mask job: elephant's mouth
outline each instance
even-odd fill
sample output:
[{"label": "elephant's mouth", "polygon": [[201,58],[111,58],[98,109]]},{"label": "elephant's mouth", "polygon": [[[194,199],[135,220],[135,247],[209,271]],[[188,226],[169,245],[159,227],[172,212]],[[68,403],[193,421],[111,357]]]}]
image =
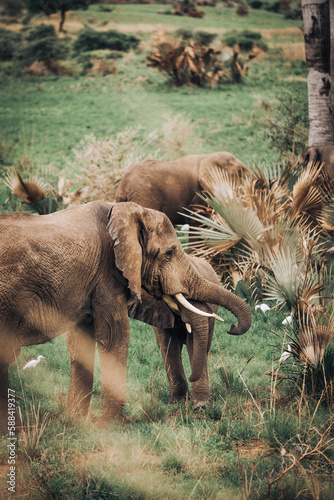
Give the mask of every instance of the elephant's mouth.
[{"label": "elephant's mouth", "polygon": [[209,313],[201,310],[197,308],[188,301],[181,293],[178,293],[173,296],[163,294],[162,298],[167,304],[174,312],[179,312],[179,308],[178,303],[182,305],[186,309],[198,315],[208,317],[212,317],[222,322],[225,321],[215,313]]}]

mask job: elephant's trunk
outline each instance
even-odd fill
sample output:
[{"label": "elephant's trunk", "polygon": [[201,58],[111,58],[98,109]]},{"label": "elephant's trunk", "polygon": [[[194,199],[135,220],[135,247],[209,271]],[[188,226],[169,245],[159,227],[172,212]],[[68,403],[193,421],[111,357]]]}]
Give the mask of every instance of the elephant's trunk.
[{"label": "elephant's trunk", "polygon": [[232,312],[238,321],[238,326],[232,325],[228,333],[232,335],[242,335],[250,328],[252,321],[251,313],[245,302],[234,294],[223,288],[208,281],[198,275],[192,283],[194,285],[191,294],[191,298],[200,302],[205,302],[222,306]]},{"label": "elephant's trunk", "polygon": [[[187,325],[187,344],[190,358],[191,370],[190,382],[195,382],[200,379],[207,362],[207,355],[209,347],[209,328],[210,322],[214,321],[213,319],[206,316],[199,316],[198,313],[192,311],[179,304],[179,310],[182,321]],[[210,311],[206,304],[196,303],[196,308],[204,312]],[[189,325],[191,328],[191,333],[190,330]]]}]

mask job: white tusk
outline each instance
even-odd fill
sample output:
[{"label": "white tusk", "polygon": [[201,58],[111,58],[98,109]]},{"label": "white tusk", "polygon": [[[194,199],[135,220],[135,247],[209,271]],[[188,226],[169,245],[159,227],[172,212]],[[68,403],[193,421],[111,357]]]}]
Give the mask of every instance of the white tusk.
[{"label": "white tusk", "polygon": [[192,329],[190,324],[188,323],[186,323],[186,328],[188,332],[188,333],[192,333]]},{"label": "white tusk", "polygon": [[175,294],[175,299],[182,305],[187,309],[199,315],[209,317],[213,317],[218,320],[223,322],[224,320],[214,313],[209,313],[202,311],[194,306],[189,302],[185,299],[185,297],[180,293]]},{"label": "white tusk", "polygon": [[163,295],[163,299],[166,303],[173,311],[178,312],[179,312],[179,309],[177,304],[173,298],[169,295]]}]

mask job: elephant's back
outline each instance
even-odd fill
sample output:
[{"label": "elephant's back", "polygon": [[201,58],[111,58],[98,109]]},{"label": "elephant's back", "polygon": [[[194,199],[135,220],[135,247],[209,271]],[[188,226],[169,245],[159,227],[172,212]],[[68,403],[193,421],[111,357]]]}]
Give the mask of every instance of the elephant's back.
[{"label": "elephant's back", "polygon": [[116,202],[132,202],[137,203],[144,207],[154,209],[162,212],[166,214],[174,224],[184,221],[178,214],[182,207],[189,204],[198,188],[198,184],[196,175],[192,178],[176,163],[147,159],[131,167],[122,179],[116,192],[115,199]]}]

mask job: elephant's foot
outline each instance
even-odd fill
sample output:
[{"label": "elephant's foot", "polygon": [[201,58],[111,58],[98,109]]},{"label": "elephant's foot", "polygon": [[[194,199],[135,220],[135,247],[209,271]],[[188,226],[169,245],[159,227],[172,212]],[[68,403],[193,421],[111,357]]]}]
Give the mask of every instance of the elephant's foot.
[{"label": "elephant's foot", "polygon": [[184,390],[180,391],[181,390],[174,392],[171,392],[169,403],[169,404],[173,404],[181,402],[185,400],[190,397],[188,390]]},{"label": "elephant's foot", "polygon": [[99,429],[103,429],[107,427],[111,424],[113,423],[122,424],[130,424],[130,420],[126,417],[127,416],[121,415],[116,418],[112,418],[106,415],[101,415],[103,416],[93,419],[93,423],[96,428]]},{"label": "elephant's foot", "polygon": [[211,399],[209,398],[207,399],[194,399],[193,404],[193,409],[197,409],[202,408],[207,405],[208,405],[212,406],[213,404]]}]

